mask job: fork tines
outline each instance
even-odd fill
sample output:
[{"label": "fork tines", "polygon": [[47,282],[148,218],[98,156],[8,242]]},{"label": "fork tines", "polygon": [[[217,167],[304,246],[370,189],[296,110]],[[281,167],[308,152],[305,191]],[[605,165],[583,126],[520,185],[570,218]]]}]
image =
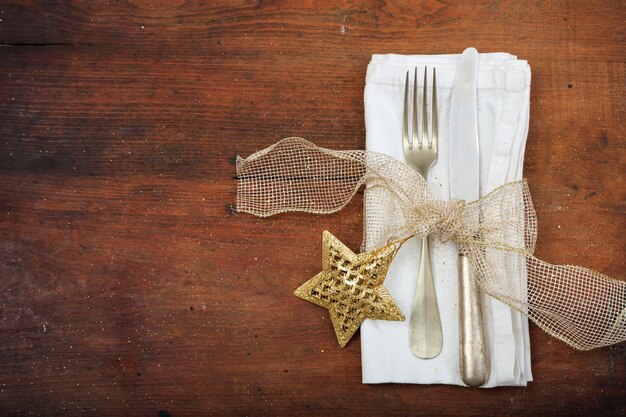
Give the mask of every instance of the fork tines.
[{"label": "fork tines", "polygon": [[[419,100],[417,76],[417,67],[415,67],[413,87],[413,105],[410,107],[410,88],[409,71],[406,72],[404,99],[404,106],[402,126],[402,135],[404,143],[408,143],[409,149],[413,149],[413,144],[417,142],[419,150],[423,148],[424,139],[426,141],[428,148],[432,148],[437,149],[437,139],[438,135],[437,126],[437,98],[436,69],[433,67],[433,78],[431,108],[431,116],[432,134],[429,141],[428,130],[427,91],[428,87],[427,80],[427,67],[424,68],[422,103],[421,110],[421,119],[422,123],[421,128],[421,141],[418,135],[418,116]],[[409,140],[409,108],[412,107],[412,129],[411,140]]]}]

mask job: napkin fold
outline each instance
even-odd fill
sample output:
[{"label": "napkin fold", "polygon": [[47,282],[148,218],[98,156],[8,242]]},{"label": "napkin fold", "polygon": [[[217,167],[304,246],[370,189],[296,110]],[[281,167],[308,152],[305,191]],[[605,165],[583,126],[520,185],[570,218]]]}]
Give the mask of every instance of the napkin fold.
[{"label": "napkin fold", "polygon": [[[431,239],[431,258],[436,292],[441,316],[444,342],[441,354],[433,359],[419,359],[409,349],[409,319],[401,322],[367,320],[361,325],[362,383],[463,384],[459,373],[457,287],[457,248],[454,242],[444,243]],[[432,86],[432,67],[437,69],[439,128],[439,160],[430,168],[428,182],[435,195],[441,199],[450,199],[449,180],[449,122],[450,104],[460,55],[373,55],[367,70],[364,98],[365,103],[366,149],[383,153],[404,162],[401,138],[401,124],[405,74],[417,66],[420,95],[424,66],[429,67],[428,84]],[[507,53],[485,53],[478,55],[477,108],[480,149],[480,173],[481,197],[502,184],[521,179],[529,119],[530,69],[527,62]],[[483,316],[491,369],[490,376],[484,387],[507,386],[525,386],[532,378],[527,317],[483,293]],[[410,314],[417,284],[417,273],[420,251],[418,239],[411,239],[402,246],[388,272],[385,285],[407,318]],[[365,216],[365,233],[373,233]],[[526,275],[519,277],[521,286],[526,284]]]}]

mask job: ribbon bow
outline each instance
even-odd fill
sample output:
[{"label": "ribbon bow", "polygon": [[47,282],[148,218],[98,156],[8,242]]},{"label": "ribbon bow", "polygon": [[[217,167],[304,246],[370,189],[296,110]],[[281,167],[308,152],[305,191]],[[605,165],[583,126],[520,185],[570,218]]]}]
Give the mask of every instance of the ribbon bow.
[{"label": "ribbon bow", "polygon": [[626,341],[626,282],[614,279],[595,271],[577,266],[549,264],[533,256],[537,234],[537,220],[526,181],[507,183],[476,201],[441,201],[433,196],[425,180],[406,164],[380,153],[359,150],[337,151],[319,147],[301,138],[287,138],[246,158],[237,160],[238,187],[237,196],[237,210],[264,217],[290,211],[326,214],[340,210],[349,202],[361,186],[365,185],[365,218],[368,225],[361,250],[368,251],[393,243],[399,244],[413,236],[421,237],[431,235],[444,241],[454,240],[468,257],[476,279],[484,292],[524,314],[549,334],[580,350],[587,350]]}]

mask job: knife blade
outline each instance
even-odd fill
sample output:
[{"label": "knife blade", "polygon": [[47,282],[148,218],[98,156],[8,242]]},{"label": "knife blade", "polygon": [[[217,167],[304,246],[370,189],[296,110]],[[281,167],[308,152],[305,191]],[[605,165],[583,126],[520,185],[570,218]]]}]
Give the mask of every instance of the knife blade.
[{"label": "knife blade", "polygon": [[[452,92],[450,112],[449,144],[450,148],[450,190],[451,198],[472,201],[480,197],[479,148],[477,114],[477,94],[478,52],[473,48],[468,48],[463,52],[458,65]],[[461,378],[467,386],[481,386],[487,381],[489,374],[489,366],[483,328],[479,288],[474,278],[466,255],[459,252],[458,260],[459,282],[459,359]]]}]

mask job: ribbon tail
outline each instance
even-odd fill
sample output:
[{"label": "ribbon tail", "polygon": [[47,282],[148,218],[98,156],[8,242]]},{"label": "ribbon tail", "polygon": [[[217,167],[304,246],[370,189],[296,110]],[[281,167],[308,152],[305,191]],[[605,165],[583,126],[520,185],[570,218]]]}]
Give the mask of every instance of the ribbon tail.
[{"label": "ribbon tail", "polygon": [[[577,266],[565,265],[553,265],[539,259],[528,253],[524,254],[506,252],[490,249],[472,248],[470,252],[470,260],[479,284],[486,293],[522,313],[549,334],[576,349],[585,351],[626,341],[626,282],[614,279],[595,271]],[[527,274],[527,285],[519,285],[517,275],[507,273],[507,266],[517,262],[524,262]],[[494,265],[493,258],[501,260],[498,265]]]},{"label": "ribbon tail", "polygon": [[[360,150],[338,151],[319,147],[301,138],[293,137],[283,140],[246,158],[237,158],[237,211],[249,213],[261,217],[266,217],[285,212],[295,211],[319,214],[330,214],[338,211],[347,205],[362,186],[366,185],[365,196],[367,200],[378,205],[364,214],[370,227],[364,241],[363,248],[371,250],[393,242],[399,242],[412,235],[425,236],[433,231],[438,217],[439,207],[446,205],[434,199],[424,179],[412,168],[384,154]],[[415,207],[421,207],[425,214],[416,216]],[[394,216],[382,217],[382,213],[390,213]]]},{"label": "ribbon tail", "polygon": [[249,213],[261,217],[268,217],[282,212],[297,211],[319,214],[328,214],[341,210],[351,199],[363,183],[365,175],[364,151],[335,151],[321,148],[301,138],[287,138],[244,159],[237,158],[237,211]]}]

